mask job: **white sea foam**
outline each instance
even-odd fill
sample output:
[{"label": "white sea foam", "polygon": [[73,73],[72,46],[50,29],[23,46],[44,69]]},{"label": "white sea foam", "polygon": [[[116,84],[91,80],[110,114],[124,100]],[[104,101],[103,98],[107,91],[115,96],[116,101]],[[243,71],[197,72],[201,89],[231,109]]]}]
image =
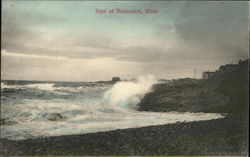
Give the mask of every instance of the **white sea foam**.
[{"label": "white sea foam", "polygon": [[153,84],[157,82],[154,76],[148,75],[149,76],[144,76],[138,77],[136,81],[132,82],[119,82],[115,84],[112,88],[105,93],[102,99],[102,104],[111,106],[116,109],[127,110],[133,110],[137,108],[136,104],[140,102],[140,101],[144,96],[145,94],[149,92]]},{"label": "white sea foam", "polygon": [[30,88],[36,88],[42,90],[50,90],[48,91],[53,90],[56,88],[52,87],[55,85],[51,83],[44,83],[42,84],[31,84],[25,85],[25,87]]},{"label": "white sea foam", "polygon": [[108,131],[117,129],[136,128],[141,127],[158,125],[169,124],[177,122],[184,122],[209,120],[221,118],[225,117],[219,114],[199,113],[149,113],[145,112],[141,113],[137,112],[138,113],[126,114],[117,113],[113,114],[105,114],[89,113],[84,115],[80,115],[63,122],[37,121],[33,121],[22,123],[16,125],[4,126],[2,129],[1,137],[15,140],[24,139],[33,137],[48,136],[54,136],[65,135],[78,134],[91,133],[103,131]]},{"label": "white sea foam", "polygon": [[54,83],[39,83],[33,84],[35,83],[22,85],[15,84],[9,85],[2,82],[1,83],[1,88],[4,89],[4,88],[11,89],[27,89],[31,88],[36,89],[47,91],[54,91],[71,92],[85,91],[96,90],[104,90],[108,88],[110,87],[106,85],[100,86],[79,86],[73,87],[57,86],[56,87]]},{"label": "white sea foam", "polygon": [[35,84],[19,85],[8,85],[2,82],[1,83],[1,88],[10,88],[15,89],[13,88],[17,89],[21,89],[32,88],[36,88],[42,90],[48,90],[48,91],[56,89],[57,88],[52,87],[55,85],[52,83],[43,83]]}]

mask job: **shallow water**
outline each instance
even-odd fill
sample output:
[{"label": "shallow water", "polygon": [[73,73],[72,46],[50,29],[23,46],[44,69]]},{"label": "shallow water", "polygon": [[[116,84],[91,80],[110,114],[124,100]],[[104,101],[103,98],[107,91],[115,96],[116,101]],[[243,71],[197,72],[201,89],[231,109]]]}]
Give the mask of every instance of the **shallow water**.
[{"label": "shallow water", "polygon": [[[39,137],[79,134],[113,130],[117,129],[133,128],[156,125],[166,124],[178,122],[189,121],[211,120],[212,119],[223,118],[223,115],[212,113],[185,113],[169,112],[165,113],[153,112],[140,112],[136,110],[136,105],[145,94],[150,91],[150,87],[156,82],[151,79],[142,79],[137,82],[121,82],[114,85],[102,83],[50,82],[14,81],[1,81],[1,118],[15,122],[15,124],[1,126],[1,138],[4,138],[16,140]],[[60,113],[65,119],[58,121],[50,121],[49,118],[53,113]]]}]

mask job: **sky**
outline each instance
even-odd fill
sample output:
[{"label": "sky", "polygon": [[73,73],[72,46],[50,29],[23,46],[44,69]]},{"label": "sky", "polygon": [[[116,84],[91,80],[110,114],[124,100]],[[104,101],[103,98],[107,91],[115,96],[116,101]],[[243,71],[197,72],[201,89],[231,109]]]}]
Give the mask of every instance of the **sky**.
[{"label": "sky", "polygon": [[[193,77],[195,68],[199,79],[203,71],[215,71],[221,65],[231,63],[237,63],[239,59],[248,59],[249,35],[248,31],[249,11],[249,2],[223,1],[105,1],[2,1],[2,22],[1,63],[1,79],[22,80],[42,80],[65,81],[90,81],[109,80],[114,76],[119,76],[123,79],[128,79],[143,75],[151,74],[158,78],[171,79]],[[96,13],[96,9],[141,9],[143,12],[146,8],[159,11],[155,14],[121,14],[117,13],[109,14],[102,14]]]}]

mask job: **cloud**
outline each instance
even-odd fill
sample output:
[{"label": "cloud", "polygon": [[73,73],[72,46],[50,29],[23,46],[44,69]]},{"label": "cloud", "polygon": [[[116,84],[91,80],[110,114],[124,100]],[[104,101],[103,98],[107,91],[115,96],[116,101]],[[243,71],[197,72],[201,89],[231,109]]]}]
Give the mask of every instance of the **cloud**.
[{"label": "cloud", "polygon": [[197,46],[203,47],[212,51],[217,51],[209,53],[221,53],[226,55],[228,54],[237,56],[246,57],[248,50],[248,14],[248,6],[247,2],[237,2],[221,1],[216,2],[199,2],[193,3],[185,2],[182,10],[180,14],[175,21],[176,32],[180,39],[187,43]]},{"label": "cloud", "polygon": [[2,69],[1,73],[2,75],[2,79],[19,79],[24,80],[28,79],[37,80],[50,80],[73,81],[87,81],[110,80],[114,76],[121,76],[123,79],[129,76],[133,77],[133,74],[137,74],[141,71],[139,66],[136,63],[130,62],[119,61],[112,58],[105,57],[89,59],[77,58],[71,58],[60,56],[53,56],[30,54],[24,54],[9,52],[5,50],[2,50]]},{"label": "cloud", "polygon": [[[98,76],[92,76],[93,79],[108,79],[113,75],[121,75],[125,77],[132,76],[139,74],[153,74],[159,77],[169,76],[172,78],[177,77],[192,76],[193,69],[199,67],[198,71],[216,69],[219,65],[237,61],[248,57],[248,18],[248,2],[226,2],[220,1],[216,2],[180,1],[174,2],[170,1],[150,2],[119,2],[115,3],[107,2],[85,2],[81,1],[72,3],[60,2],[28,2],[4,1],[2,21],[2,48],[7,51],[2,54],[4,58],[5,77],[14,79],[19,70],[18,78],[22,78],[28,72],[30,78],[55,79],[66,79],[63,73],[62,67],[66,69],[67,73],[77,77],[71,79],[80,79],[90,80],[88,73],[98,73]],[[129,7],[142,9],[147,8],[158,9],[160,14],[154,15],[94,15],[94,8],[106,8],[120,8]],[[34,70],[40,71],[44,75],[41,75]],[[77,69],[83,69],[81,74]],[[59,72],[53,73],[52,69]],[[35,64],[32,59],[37,60]],[[110,69],[114,69],[113,73]]]},{"label": "cloud", "polygon": [[2,30],[2,48],[10,50],[21,50],[21,54],[23,49],[28,49],[30,48],[24,45],[35,40],[39,40],[43,34],[49,32],[44,32],[44,30],[48,30],[53,27],[55,31],[58,27],[63,25],[63,24],[67,23],[67,19],[62,16],[45,14],[35,9],[39,4],[29,4],[25,5],[27,2],[3,1]]}]

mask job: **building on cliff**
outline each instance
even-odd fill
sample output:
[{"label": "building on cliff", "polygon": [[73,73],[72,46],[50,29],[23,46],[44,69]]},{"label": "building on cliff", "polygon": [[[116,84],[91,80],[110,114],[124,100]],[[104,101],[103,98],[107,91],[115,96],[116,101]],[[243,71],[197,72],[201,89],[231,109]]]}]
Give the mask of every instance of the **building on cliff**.
[{"label": "building on cliff", "polygon": [[115,82],[120,81],[120,77],[112,77],[112,82]]},{"label": "building on cliff", "polygon": [[202,78],[205,79],[209,79],[216,74],[214,73],[216,72],[210,72],[206,71],[208,72],[203,72],[202,74]]},{"label": "building on cliff", "polygon": [[238,64],[228,64],[220,66],[219,71],[220,72],[226,72],[236,69],[238,66]]},{"label": "building on cliff", "polygon": [[246,65],[249,65],[249,59],[243,61],[241,59],[240,61],[239,59],[238,64],[230,64],[222,65],[218,68],[220,69],[213,72],[211,72],[207,71],[202,73],[202,78],[205,79],[209,79],[215,76],[218,76],[225,73],[230,73],[234,71],[238,68]]}]

